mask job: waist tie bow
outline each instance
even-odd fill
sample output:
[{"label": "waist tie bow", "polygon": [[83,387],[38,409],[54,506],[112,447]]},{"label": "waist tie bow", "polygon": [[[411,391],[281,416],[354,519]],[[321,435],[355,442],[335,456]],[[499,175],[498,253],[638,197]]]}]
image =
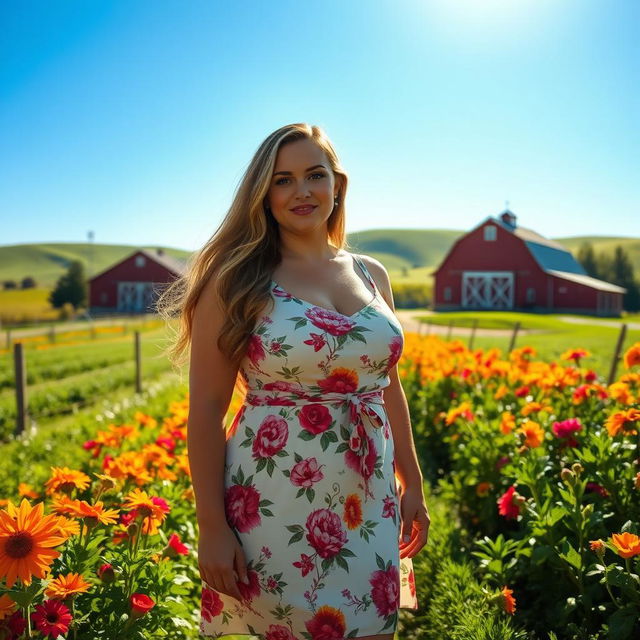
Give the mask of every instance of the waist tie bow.
[{"label": "waist tie bow", "polygon": [[367,458],[370,452],[369,439],[367,432],[367,427],[378,429],[385,425],[384,401],[381,388],[358,393],[354,392],[349,393],[331,392],[323,393],[320,397],[309,394],[300,395],[294,391],[267,390],[249,389],[245,399],[245,403],[237,415],[232,428],[234,430],[240,415],[248,405],[255,406],[292,406],[318,403],[323,404],[331,404],[339,407],[346,406],[346,414],[348,418],[348,425],[341,425],[341,431],[345,428],[348,441],[348,447],[359,460],[359,471],[365,483],[365,494],[370,496],[368,481],[374,470],[373,463],[367,464]]}]

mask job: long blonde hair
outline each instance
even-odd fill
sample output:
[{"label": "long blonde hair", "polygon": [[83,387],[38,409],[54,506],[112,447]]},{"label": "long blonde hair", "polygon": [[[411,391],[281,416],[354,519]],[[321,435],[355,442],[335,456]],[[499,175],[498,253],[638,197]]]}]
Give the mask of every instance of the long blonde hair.
[{"label": "long blonde hair", "polygon": [[[332,144],[322,128],[304,123],[296,123],[284,126],[271,133],[259,146],[240,181],[229,209],[216,231],[201,249],[191,257],[184,272],[162,291],[156,303],[158,311],[168,324],[177,314],[179,318],[178,329],[165,352],[174,366],[179,368],[185,363],[191,342],[194,309],[204,286],[212,274],[216,274],[215,288],[227,315],[218,339],[218,348],[238,367],[246,351],[251,334],[259,315],[270,298],[270,287],[272,274],[281,259],[277,221],[264,205],[275,166],[277,154],[282,145],[302,139],[312,139],[324,152],[335,177],[341,176],[338,202],[327,221],[329,243],[340,249],[348,247],[345,229],[345,199],[348,183],[348,176],[342,167]],[[246,391],[246,381],[238,374],[235,385]]]}]

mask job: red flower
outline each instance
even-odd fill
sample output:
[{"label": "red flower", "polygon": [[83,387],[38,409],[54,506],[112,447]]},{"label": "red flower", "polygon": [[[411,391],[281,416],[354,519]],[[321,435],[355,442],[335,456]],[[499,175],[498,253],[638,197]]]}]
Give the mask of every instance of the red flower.
[{"label": "red flower", "polygon": [[323,479],[324,475],[320,469],[316,458],[314,457],[299,461],[291,470],[290,475],[291,483],[296,486],[308,488]]},{"label": "red flower", "polygon": [[305,311],[305,315],[315,326],[332,335],[337,336],[343,335],[349,333],[356,323],[345,316],[336,312],[318,307],[313,307]]},{"label": "red flower", "polygon": [[326,342],[322,334],[318,334],[311,332],[310,333],[311,338],[303,341],[306,344],[313,345],[314,349],[314,352],[318,352],[326,343]]},{"label": "red flower", "polygon": [[396,514],[396,501],[393,496],[386,496],[383,500],[383,508],[382,517],[389,518],[395,518]]},{"label": "red flower", "polygon": [[332,419],[329,409],[326,405],[319,403],[310,403],[303,406],[298,414],[298,418],[301,425],[305,430],[314,435],[323,432],[328,429],[331,423]]},{"label": "red flower", "polygon": [[224,607],[224,604],[217,591],[210,588],[205,584],[202,589],[201,602],[201,610],[203,618],[208,622],[211,622],[212,618],[218,616],[222,611]]},{"label": "red flower", "polygon": [[129,600],[131,608],[131,613],[134,618],[138,618],[144,616],[149,610],[155,606],[155,602],[148,596],[142,593],[135,593],[131,595]]},{"label": "red flower", "polygon": [[408,583],[410,591],[411,596],[415,598],[416,592],[415,577],[414,570],[410,569],[408,577]]},{"label": "red flower", "polygon": [[557,421],[553,423],[552,428],[555,435],[560,438],[567,438],[571,436],[582,428],[579,418],[572,418],[559,422]]},{"label": "red flower", "polygon": [[60,635],[68,632],[72,617],[67,607],[62,601],[54,599],[49,599],[35,606],[35,610],[31,615],[31,619],[37,630],[46,635],[56,638]]},{"label": "red flower", "polygon": [[270,624],[265,634],[265,640],[297,640],[291,632],[288,627],[281,625],[274,624]]},{"label": "red flower", "polygon": [[241,485],[232,485],[225,490],[225,510],[227,519],[230,525],[235,528],[240,532],[247,532],[261,523],[261,517],[258,510],[259,506],[260,496],[254,485],[245,486]]},{"label": "red flower", "polygon": [[247,569],[247,576],[250,584],[246,584],[239,580],[236,583],[243,598],[250,601],[255,597],[257,597],[260,593],[259,575],[254,569]]},{"label": "red flower", "polygon": [[309,543],[318,553],[321,557],[325,558],[332,557],[338,554],[347,540],[347,535],[345,530],[343,529],[341,520],[339,516],[329,509],[324,508],[315,510],[308,515],[306,522],[306,526],[308,531],[306,538]]},{"label": "red flower", "polygon": [[352,393],[357,391],[358,383],[358,375],[356,371],[348,368],[339,367],[332,370],[332,373],[324,379],[318,381],[318,385],[323,393],[330,393],[334,392],[341,393]]},{"label": "red flower", "polygon": [[188,547],[181,542],[179,537],[176,533],[172,533],[168,540],[167,547],[172,558],[178,555],[187,555],[189,550],[188,551]]},{"label": "red flower", "polygon": [[257,365],[259,361],[264,359],[266,355],[265,351],[260,335],[253,333],[250,338],[247,349],[247,355],[253,365]]},{"label": "red flower", "polygon": [[593,492],[603,497],[608,497],[609,493],[603,486],[595,482],[587,482],[585,486],[585,492]]},{"label": "red flower", "polygon": [[303,553],[302,552],[300,561],[291,563],[296,567],[300,568],[302,573],[302,577],[306,576],[310,572],[314,569],[314,564],[311,559],[311,557]]},{"label": "red flower", "polygon": [[371,596],[376,608],[379,617],[385,617],[395,612],[399,606],[400,582],[398,569],[396,565],[392,565],[386,570],[376,570],[370,575],[369,582],[372,587],[371,592]]},{"label": "red flower", "polygon": [[403,340],[402,336],[398,335],[392,338],[388,346],[390,351],[387,366],[387,372],[399,361],[402,354],[403,348]]},{"label": "red flower", "polygon": [[[357,428],[357,433],[350,438],[350,448],[345,451],[345,462],[348,467],[368,478],[372,476],[374,472],[377,459],[377,450],[373,439],[367,435],[363,426],[360,423]],[[360,448],[361,444],[364,439],[367,441],[368,449],[366,456],[362,457],[357,452]]]},{"label": "red flower", "polygon": [[273,456],[285,446],[288,438],[288,426],[286,420],[280,416],[276,415],[267,415],[264,419],[259,427],[253,442],[252,453],[254,459],[269,457]]},{"label": "red flower", "polygon": [[319,607],[312,619],[305,622],[306,629],[311,635],[311,640],[343,640],[346,631],[345,616],[340,610],[328,605]]},{"label": "red flower", "polygon": [[519,505],[515,504],[513,500],[515,493],[515,485],[512,485],[497,501],[499,508],[499,513],[509,519],[516,519],[520,512]]},{"label": "red flower", "polygon": [[516,389],[514,393],[515,393],[516,397],[524,397],[528,395],[529,393],[529,386],[524,385]]}]

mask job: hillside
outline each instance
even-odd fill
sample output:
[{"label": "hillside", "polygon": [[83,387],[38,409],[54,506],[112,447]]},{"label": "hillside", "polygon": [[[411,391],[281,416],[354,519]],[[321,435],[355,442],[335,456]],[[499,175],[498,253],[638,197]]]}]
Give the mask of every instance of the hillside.
[{"label": "hillside", "polygon": [[[452,244],[464,232],[455,230],[437,229],[373,229],[347,234],[351,250],[370,255],[380,260],[388,269],[392,279],[405,282],[423,282],[443,258]],[[18,280],[31,275],[41,288],[51,288],[73,259],[78,259],[83,262],[89,274],[96,274],[136,250],[138,246],[77,243],[36,243],[0,246],[0,282],[11,279]],[[640,239],[625,237],[585,237],[553,238],[576,254],[582,241],[590,241],[597,252],[612,252],[615,245],[620,244],[628,251],[636,272],[640,277]],[[167,254],[183,259],[189,256],[191,252],[173,248],[162,247]],[[407,269],[406,276],[401,276],[403,267]],[[154,250],[158,247],[146,246]]]}]

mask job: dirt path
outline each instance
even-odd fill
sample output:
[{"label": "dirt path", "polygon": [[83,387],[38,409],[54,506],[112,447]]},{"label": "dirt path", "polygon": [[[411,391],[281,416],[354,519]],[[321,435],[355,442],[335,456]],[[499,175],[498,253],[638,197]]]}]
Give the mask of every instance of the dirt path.
[{"label": "dirt path", "polygon": [[[420,333],[420,323],[416,318],[422,316],[429,315],[430,311],[396,310],[396,314],[400,321],[405,331]],[[486,329],[477,328],[475,336],[510,336],[514,332],[510,329]],[[432,334],[444,335],[448,335],[450,329],[448,325],[440,325],[432,324],[429,329],[423,322],[422,330],[422,334],[426,335],[428,331]],[[451,330],[451,335],[464,336],[469,336],[472,330],[470,327],[457,327],[454,325]],[[521,329],[517,335],[527,335],[535,333],[541,333],[541,330],[525,330]]]}]

